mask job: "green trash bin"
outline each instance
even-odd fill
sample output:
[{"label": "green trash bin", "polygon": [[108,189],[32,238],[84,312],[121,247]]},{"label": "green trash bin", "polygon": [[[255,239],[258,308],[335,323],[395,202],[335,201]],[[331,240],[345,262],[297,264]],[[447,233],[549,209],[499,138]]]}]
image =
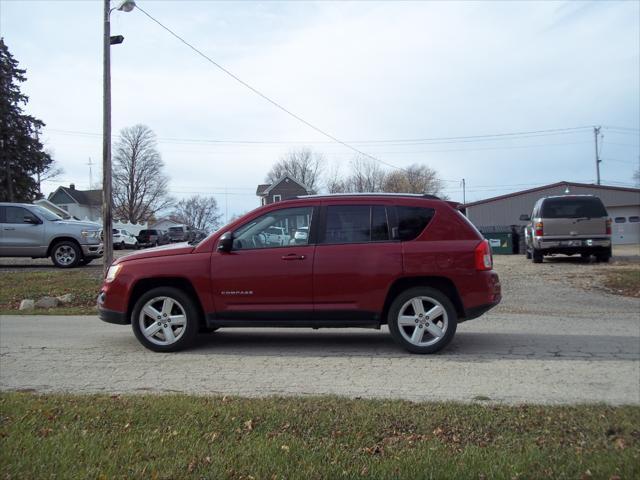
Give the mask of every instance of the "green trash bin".
[{"label": "green trash bin", "polygon": [[489,242],[493,254],[513,254],[513,244],[512,233],[485,233],[484,236]]}]

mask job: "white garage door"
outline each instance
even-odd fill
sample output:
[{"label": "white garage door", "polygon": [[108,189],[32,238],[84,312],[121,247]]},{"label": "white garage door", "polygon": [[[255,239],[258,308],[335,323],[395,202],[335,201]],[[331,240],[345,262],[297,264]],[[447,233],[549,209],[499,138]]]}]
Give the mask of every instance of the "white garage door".
[{"label": "white garage door", "polygon": [[609,214],[612,219],[612,240],[613,244],[636,244],[640,243],[640,206],[627,206],[623,207],[608,207],[607,209]]}]

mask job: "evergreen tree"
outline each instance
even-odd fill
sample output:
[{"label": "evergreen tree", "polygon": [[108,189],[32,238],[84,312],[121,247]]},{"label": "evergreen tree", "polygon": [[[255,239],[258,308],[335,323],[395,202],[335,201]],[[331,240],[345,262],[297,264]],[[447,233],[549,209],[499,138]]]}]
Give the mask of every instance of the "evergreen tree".
[{"label": "evergreen tree", "polygon": [[39,132],[45,124],[40,120],[23,112],[23,107],[28,103],[28,97],[20,92],[19,83],[26,81],[26,70],[18,68],[18,62],[13,58],[6,45],[3,38],[0,38],[0,201],[29,202],[40,196],[37,183],[33,176],[46,171],[51,165],[53,161],[50,155],[44,151],[42,143],[38,139]]}]

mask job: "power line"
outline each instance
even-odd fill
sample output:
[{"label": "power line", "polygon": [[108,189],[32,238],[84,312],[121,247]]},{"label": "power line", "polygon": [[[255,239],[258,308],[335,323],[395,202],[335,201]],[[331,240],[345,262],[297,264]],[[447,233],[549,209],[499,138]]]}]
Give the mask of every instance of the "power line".
[{"label": "power line", "polygon": [[399,167],[379,159],[360,150],[319,128],[298,115],[292,112],[277,102],[261,92],[218,63],[156,19],[137,4],[137,9],[154,22],[196,53],[236,81],[254,93],[295,119],[328,138],[350,149],[358,154],[396,169],[406,171],[406,169]]}]

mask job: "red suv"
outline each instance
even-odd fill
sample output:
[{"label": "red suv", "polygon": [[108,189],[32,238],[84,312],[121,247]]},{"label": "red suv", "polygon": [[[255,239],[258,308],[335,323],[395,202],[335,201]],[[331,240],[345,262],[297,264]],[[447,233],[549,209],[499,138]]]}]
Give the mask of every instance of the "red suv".
[{"label": "red suv", "polygon": [[[409,351],[416,353],[434,353],[452,341],[458,322],[476,318],[500,302],[501,291],[498,275],[494,272],[489,244],[468,220],[448,203],[431,196],[367,194],[300,197],[258,208],[193,246],[183,244],[146,250],[117,259],[110,268],[98,298],[100,318],[106,322],[132,325],[135,335],[144,346],[155,351],[175,351],[188,346],[199,331],[212,331],[220,327],[354,327],[377,328],[386,323],[394,339]],[[279,230],[278,241],[272,241],[273,226]]]}]

